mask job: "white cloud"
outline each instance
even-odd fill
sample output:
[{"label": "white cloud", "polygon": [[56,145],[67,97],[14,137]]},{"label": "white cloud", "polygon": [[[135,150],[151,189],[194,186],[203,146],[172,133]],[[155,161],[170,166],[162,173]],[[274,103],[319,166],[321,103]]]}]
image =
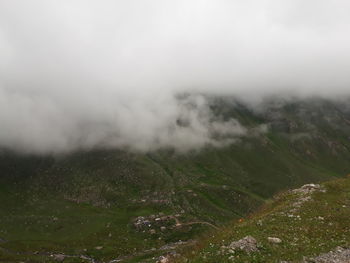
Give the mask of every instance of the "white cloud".
[{"label": "white cloud", "polygon": [[[0,0],[0,146],[38,152],[62,151],[99,145],[125,147],[142,150],[152,149],[165,146],[195,148],[208,144],[217,145],[244,133],[244,129],[234,121],[225,122],[215,119],[205,103],[194,108],[187,108],[175,97],[178,93],[191,91],[234,95],[250,98],[270,94],[293,92],[299,94],[312,94],[328,96],[349,94],[350,44],[350,2],[343,0],[311,0],[307,1],[295,0],[192,0],[111,1],[53,0],[13,1]],[[189,127],[182,127],[176,124],[176,120],[184,115],[189,123]]]}]

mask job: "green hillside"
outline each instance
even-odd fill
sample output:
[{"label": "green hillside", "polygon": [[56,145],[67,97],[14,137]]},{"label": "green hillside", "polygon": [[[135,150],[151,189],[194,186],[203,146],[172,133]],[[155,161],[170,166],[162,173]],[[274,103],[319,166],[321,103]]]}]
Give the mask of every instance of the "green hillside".
[{"label": "green hillside", "polygon": [[190,245],[192,239],[253,212],[278,192],[308,183],[315,183],[347,175],[350,170],[350,114],[345,105],[319,99],[269,102],[259,108],[253,109],[233,99],[212,98],[211,105],[213,112],[222,118],[236,118],[247,130],[247,134],[235,143],[222,148],[209,147],[196,151],[180,154],[168,149],[150,153],[135,153],[119,150],[104,150],[82,151],[66,155],[54,156],[20,155],[3,149],[0,156],[0,262],[55,262],[63,257],[65,262],[153,262],[157,257],[173,250]]},{"label": "green hillside", "polygon": [[338,179],[319,185],[306,185],[301,188],[286,192],[278,195],[258,212],[242,222],[236,222],[214,233],[204,240],[198,243],[189,250],[183,252],[182,256],[172,258],[172,262],[204,263],[225,262],[276,262],[329,263],[336,262],[345,263],[350,261],[350,216],[350,177],[343,179]]}]

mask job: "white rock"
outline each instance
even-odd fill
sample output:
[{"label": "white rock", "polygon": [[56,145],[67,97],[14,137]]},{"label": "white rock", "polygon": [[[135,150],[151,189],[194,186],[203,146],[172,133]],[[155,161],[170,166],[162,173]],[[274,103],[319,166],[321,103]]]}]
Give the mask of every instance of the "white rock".
[{"label": "white rock", "polygon": [[274,243],[277,244],[282,243],[282,240],[280,238],[274,237],[269,237],[267,238],[270,243]]},{"label": "white rock", "polygon": [[258,251],[256,239],[250,236],[247,236],[242,239],[237,241],[232,242],[229,246],[229,249],[235,250],[238,249],[244,251],[248,253]]},{"label": "white rock", "polygon": [[169,262],[169,258],[167,257],[162,256],[159,261],[159,263],[168,263]]}]

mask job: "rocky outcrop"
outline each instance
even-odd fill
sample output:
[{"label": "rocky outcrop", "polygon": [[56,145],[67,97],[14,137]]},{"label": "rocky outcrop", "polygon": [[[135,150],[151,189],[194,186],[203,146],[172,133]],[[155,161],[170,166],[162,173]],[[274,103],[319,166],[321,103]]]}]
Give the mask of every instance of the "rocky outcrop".
[{"label": "rocky outcrop", "polygon": [[254,237],[250,236],[243,237],[245,238],[233,242],[227,247],[225,247],[229,250],[234,250],[232,251],[238,250],[245,251],[243,252],[249,253],[258,251],[257,242],[257,241]]},{"label": "rocky outcrop", "polygon": [[322,254],[314,258],[306,259],[301,263],[349,263],[350,261],[350,249],[346,249],[341,247],[337,247],[335,250],[327,253]]}]

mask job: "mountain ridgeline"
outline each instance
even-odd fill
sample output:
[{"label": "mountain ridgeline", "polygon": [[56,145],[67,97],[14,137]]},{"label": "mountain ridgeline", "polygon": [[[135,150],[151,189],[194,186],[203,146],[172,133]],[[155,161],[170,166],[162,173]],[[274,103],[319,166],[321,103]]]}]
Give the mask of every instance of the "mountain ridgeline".
[{"label": "mountain ridgeline", "polygon": [[195,151],[180,153],[167,149],[146,153],[137,153],[124,150],[103,149],[77,152],[61,155],[42,156],[16,153],[3,149],[0,154],[0,258],[9,261],[48,262],[63,259],[68,262],[107,262],[115,260],[122,262],[146,262],[165,252],[173,246],[182,245],[204,232],[245,216],[254,211],[276,193],[308,183],[315,183],[347,175],[350,171],[350,109],[345,102],[337,102],[318,98],[286,100],[273,99],[253,107],[230,98],[210,98],[210,106],[215,115],[223,119],[235,118],[248,131],[232,144],[217,148],[210,146]]}]

